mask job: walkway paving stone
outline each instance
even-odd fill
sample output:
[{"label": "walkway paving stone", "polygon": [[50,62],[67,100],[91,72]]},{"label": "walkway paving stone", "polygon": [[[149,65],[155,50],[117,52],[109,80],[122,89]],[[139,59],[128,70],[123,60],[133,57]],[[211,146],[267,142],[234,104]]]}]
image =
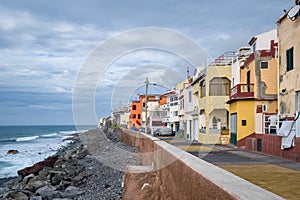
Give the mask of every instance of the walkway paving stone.
[{"label": "walkway paving stone", "polygon": [[290,160],[280,158],[256,152],[247,151],[245,150],[230,146],[220,145],[205,145],[200,143],[188,141],[181,138],[171,137],[160,137],[160,139],[165,141],[202,159],[208,162],[218,166],[257,185],[266,189],[287,199],[300,199],[300,163]]}]

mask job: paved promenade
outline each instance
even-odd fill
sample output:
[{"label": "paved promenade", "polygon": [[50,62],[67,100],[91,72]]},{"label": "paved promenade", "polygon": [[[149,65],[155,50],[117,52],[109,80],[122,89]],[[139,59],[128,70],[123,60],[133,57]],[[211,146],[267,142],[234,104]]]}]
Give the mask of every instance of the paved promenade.
[{"label": "paved promenade", "polygon": [[287,199],[300,199],[300,163],[289,160],[254,152],[247,151],[230,146],[218,145],[205,145],[198,143],[192,143],[189,141],[172,137],[159,137],[163,140],[202,159],[208,162],[218,166],[234,174],[266,189]]}]

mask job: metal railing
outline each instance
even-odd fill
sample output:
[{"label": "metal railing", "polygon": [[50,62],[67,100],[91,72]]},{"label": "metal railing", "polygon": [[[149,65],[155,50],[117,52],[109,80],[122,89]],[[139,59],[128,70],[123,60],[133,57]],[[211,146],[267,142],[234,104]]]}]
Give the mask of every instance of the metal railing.
[{"label": "metal railing", "polygon": [[250,97],[254,97],[254,84],[239,84],[235,86],[231,89],[230,95],[230,99],[241,98]]}]

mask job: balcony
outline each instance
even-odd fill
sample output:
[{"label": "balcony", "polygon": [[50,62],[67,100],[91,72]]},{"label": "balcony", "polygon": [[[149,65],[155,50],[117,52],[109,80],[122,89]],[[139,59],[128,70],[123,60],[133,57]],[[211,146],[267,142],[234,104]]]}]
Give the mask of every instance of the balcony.
[{"label": "balcony", "polygon": [[230,99],[248,98],[254,97],[254,84],[239,84],[237,85],[231,89]]}]

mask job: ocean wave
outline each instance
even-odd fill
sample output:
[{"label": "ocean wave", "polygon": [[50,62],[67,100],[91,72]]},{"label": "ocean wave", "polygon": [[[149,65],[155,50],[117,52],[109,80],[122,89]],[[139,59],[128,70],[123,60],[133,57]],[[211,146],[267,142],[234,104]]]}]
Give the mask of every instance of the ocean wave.
[{"label": "ocean wave", "polygon": [[3,142],[15,142],[17,140],[14,138],[9,138],[7,139],[0,139],[0,143]]},{"label": "ocean wave", "polygon": [[49,134],[41,135],[41,137],[53,137],[57,136],[57,133],[51,133],[53,134]]},{"label": "ocean wave", "polygon": [[39,136],[31,136],[29,137],[25,137],[17,138],[16,141],[19,142],[29,141],[34,140],[39,138]]},{"label": "ocean wave", "polygon": [[61,134],[67,135],[71,135],[79,132],[75,131],[60,131]]},{"label": "ocean wave", "polygon": [[85,130],[79,130],[76,132],[80,133],[84,133],[88,131],[89,130],[91,129],[87,129]]}]

